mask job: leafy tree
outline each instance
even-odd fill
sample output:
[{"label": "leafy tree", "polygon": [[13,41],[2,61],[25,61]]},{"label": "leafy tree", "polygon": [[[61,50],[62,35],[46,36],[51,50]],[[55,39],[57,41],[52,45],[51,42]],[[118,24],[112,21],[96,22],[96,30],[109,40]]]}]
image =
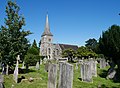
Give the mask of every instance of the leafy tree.
[{"label": "leafy tree", "polygon": [[89,48],[90,49],[91,49],[95,52],[96,52],[98,44],[96,39],[95,38],[87,40],[85,46]]},{"label": "leafy tree", "polygon": [[70,49],[67,49],[62,52],[62,57],[68,57],[68,61],[69,61],[73,62],[73,58],[74,58],[76,54],[74,50]]},{"label": "leafy tree", "polygon": [[39,50],[39,47],[38,49],[37,45],[35,38],[34,41],[32,45],[32,47],[33,47]]},{"label": "leafy tree", "polygon": [[39,56],[39,50],[37,46],[35,45],[37,45],[35,40],[32,45],[28,50],[26,55],[25,56],[25,60],[24,60],[27,68],[28,70],[28,66],[33,65],[35,65],[37,61],[41,60],[39,59],[41,58],[43,58]]},{"label": "leafy tree", "polygon": [[77,52],[77,56],[78,58],[85,57],[85,58],[92,57],[97,57],[97,54],[87,47],[82,46],[78,48]]},{"label": "leafy tree", "polygon": [[25,26],[25,20],[23,16],[19,15],[19,11],[20,9],[18,5],[15,2],[9,1],[8,0],[7,4],[5,12],[6,12],[5,25],[6,26],[1,26],[0,31],[0,47],[1,59],[2,63],[7,64],[10,66],[13,66],[15,61],[16,61],[17,54],[18,55],[20,55],[23,59],[24,57],[24,55],[26,54],[26,50],[27,52],[29,45],[30,47],[29,42],[26,37],[27,36],[32,33],[29,31],[23,31],[25,30],[21,27]]},{"label": "leafy tree", "polygon": [[101,51],[101,53],[103,53],[107,58],[108,59],[112,59],[112,63],[115,63],[117,66],[118,67],[117,72],[115,76],[115,78],[119,78],[120,80],[120,77],[117,75],[120,75],[120,26],[114,25],[112,25],[109,29],[102,33],[102,35],[99,40],[99,47]]}]

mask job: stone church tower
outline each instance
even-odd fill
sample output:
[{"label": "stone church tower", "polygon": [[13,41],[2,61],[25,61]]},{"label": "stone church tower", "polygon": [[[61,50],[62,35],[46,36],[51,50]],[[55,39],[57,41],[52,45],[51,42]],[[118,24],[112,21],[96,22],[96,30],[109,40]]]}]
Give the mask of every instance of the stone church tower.
[{"label": "stone church tower", "polygon": [[53,36],[51,32],[50,33],[50,28],[48,18],[48,13],[46,17],[46,22],[44,31],[42,35],[41,34],[40,48],[40,55],[45,56],[49,59],[52,59],[53,57],[53,47],[52,49],[53,45],[52,43],[53,39]]}]

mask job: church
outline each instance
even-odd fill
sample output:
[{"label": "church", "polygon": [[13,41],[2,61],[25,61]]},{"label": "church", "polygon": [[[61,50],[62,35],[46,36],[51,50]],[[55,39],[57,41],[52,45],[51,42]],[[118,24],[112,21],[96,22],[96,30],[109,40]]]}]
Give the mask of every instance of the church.
[{"label": "church", "polygon": [[71,49],[76,50],[78,49],[78,46],[76,45],[62,44],[54,44],[53,41],[53,35],[50,31],[49,21],[48,18],[48,13],[46,16],[46,21],[44,31],[41,36],[40,45],[40,54],[41,56],[45,56],[49,59],[57,59],[62,58],[62,52],[67,49]]}]

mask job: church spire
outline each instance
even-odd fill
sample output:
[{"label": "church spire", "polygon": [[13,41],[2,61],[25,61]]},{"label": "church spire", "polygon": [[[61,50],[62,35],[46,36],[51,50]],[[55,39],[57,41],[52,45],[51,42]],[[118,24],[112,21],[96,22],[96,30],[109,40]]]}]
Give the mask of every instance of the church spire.
[{"label": "church spire", "polygon": [[43,36],[48,35],[49,36],[53,36],[51,32],[50,33],[50,28],[48,18],[48,13],[46,16],[46,22],[44,31],[42,35]]}]

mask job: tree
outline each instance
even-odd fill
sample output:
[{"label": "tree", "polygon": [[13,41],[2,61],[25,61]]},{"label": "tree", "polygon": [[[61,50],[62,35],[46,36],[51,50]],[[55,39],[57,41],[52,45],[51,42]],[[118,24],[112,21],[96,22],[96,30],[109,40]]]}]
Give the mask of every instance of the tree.
[{"label": "tree", "polygon": [[120,80],[119,74],[120,76],[120,26],[116,25],[112,25],[109,29],[102,33],[102,35],[99,39],[99,46],[101,53],[103,53],[107,58],[108,59],[110,60],[111,59],[113,64],[117,65],[118,69],[117,67],[117,72],[114,78],[119,78]]},{"label": "tree", "polygon": [[28,66],[34,65],[41,59],[39,58],[43,58],[39,56],[39,47],[38,49],[37,44],[35,40],[34,41],[32,45],[28,50],[26,55],[25,56],[25,61],[24,59],[26,66],[27,70],[28,68]]},{"label": "tree", "polygon": [[71,49],[67,49],[62,52],[62,57],[68,57],[68,61],[74,62],[73,61],[73,59],[76,55],[75,51]]},{"label": "tree", "polygon": [[7,4],[5,12],[6,12],[5,25],[6,26],[1,26],[0,31],[0,47],[1,59],[2,63],[6,64],[6,65],[8,64],[10,66],[14,66],[14,63],[16,60],[17,55],[20,55],[20,57],[24,58],[25,55],[30,45],[29,42],[26,37],[27,36],[32,33],[29,31],[23,31],[25,30],[21,27],[25,26],[25,20],[23,16],[19,15],[19,11],[20,9],[18,5],[15,2],[9,1],[8,0]]},{"label": "tree", "polygon": [[39,47],[38,49],[37,45],[35,38],[34,41],[32,45],[32,47],[33,47],[39,50]]},{"label": "tree", "polygon": [[77,52],[77,56],[78,58],[85,57],[85,58],[92,57],[97,57],[97,54],[87,47],[82,46],[78,48]]},{"label": "tree", "polygon": [[84,45],[90,49],[92,49],[92,51],[97,52],[97,48],[98,44],[96,39],[95,38],[91,39],[90,39],[84,42],[87,43]]}]

